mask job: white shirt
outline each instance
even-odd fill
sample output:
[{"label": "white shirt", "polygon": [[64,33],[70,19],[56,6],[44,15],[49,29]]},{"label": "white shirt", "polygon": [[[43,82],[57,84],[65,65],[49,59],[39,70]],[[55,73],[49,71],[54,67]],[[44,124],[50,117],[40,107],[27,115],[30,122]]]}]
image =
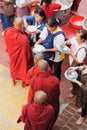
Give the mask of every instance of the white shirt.
[{"label": "white shirt", "polygon": [[[54,38],[53,45],[54,48],[60,48],[60,44],[61,46],[63,42],[64,42],[65,38],[63,34],[60,34],[58,35]],[[64,54],[61,53],[61,56],[59,51],[58,50],[56,53],[55,51],[55,55],[54,62],[58,62],[64,59]],[[46,27],[45,26],[42,32],[41,31],[40,38],[44,40],[45,40],[48,35],[48,32]],[[62,29],[60,28],[58,28],[58,31],[62,31]],[[50,58],[50,60],[54,60],[52,59]]]},{"label": "white shirt", "polygon": [[[77,42],[76,37],[73,38],[70,41],[71,42],[71,51],[75,55],[77,54],[77,57],[79,62],[82,63],[86,55],[86,52],[85,49],[81,47],[84,47],[87,48],[86,42],[84,42],[82,45],[79,45],[78,42]],[[71,65],[73,61],[73,58],[71,56],[69,56],[69,63],[71,67]],[[81,50],[80,48],[82,48]],[[80,49],[80,50],[79,49]]]},{"label": "white shirt", "polygon": [[45,40],[48,35],[48,32],[46,27],[45,26],[41,32],[39,37],[44,40]]},{"label": "white shirt", "polygon": [[16,0],[16,5],[17,7],[21,7],[21,3],[22,4],[26,2],[31,2],[31,0]]}]

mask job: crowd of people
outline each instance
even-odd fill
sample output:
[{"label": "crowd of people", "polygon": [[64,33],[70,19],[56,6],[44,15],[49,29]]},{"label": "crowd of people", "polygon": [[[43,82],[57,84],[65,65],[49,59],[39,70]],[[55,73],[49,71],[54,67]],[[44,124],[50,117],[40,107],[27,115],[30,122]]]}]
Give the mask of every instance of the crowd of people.
[{"label": "crowd of people", "polygon": [[[87,74],[87,60],[84,60],[87,54],[87,30],[81,29],[77,31],[75,36],[71,39],[67,40],[63,31],[60,26],[60,21],[53,17],[53,9],[61,9],[61,5],[52,2],[52,0],[23,0],[17,1],[19,0],[13,1],[15,0],[8,1],[4,0],[0,0],[0,17],[2,24],[2,28],[4,32],[4,38],[6,46],[6,50],[9,56],[10,60],[10,71],[12,82],[12,86],[16,86],[16,80],[22,80],[22,87],[28,86],[29,84],[30,88],[28,94],[27,103],[22,110],[21,116],[18,118],[17,123],[23,122],[25,123],[24,130],[52,130],[54,124],[58,116],[60,109],[59,97],[60,95],[61,68],[65,55],[69,55],[70,71],[78,70],[79,75],[78,79],[70,79],[73,87],[70,94],[67,96],[70,98],[76,96],[76,106],[79,107],[81,114],[80,118],[76,122],[77,126],[78,125],[82,124],[87,113],[87,80],[86,82]],[[6,2],[8,6],[11,3],[14,7],[14,14],[6,16],[4,9]],[[36,53],[38,54],[33,53],[33,48],[38,45],[42,45],[46,49],[41,53]],[[37,27],[37,30],[33,33],[29,33],[27,30],[28,25],[33,25]],[[71,50],[65,53],[59,51],[59,48],[67,45]],[[72,8],[74,10],[73,6],[77,6],[75,9],[76,11],[80,1],[78,0],[76,5],[75,0],[74,1]],[[73,0],[67,0],[70,2]]]}]

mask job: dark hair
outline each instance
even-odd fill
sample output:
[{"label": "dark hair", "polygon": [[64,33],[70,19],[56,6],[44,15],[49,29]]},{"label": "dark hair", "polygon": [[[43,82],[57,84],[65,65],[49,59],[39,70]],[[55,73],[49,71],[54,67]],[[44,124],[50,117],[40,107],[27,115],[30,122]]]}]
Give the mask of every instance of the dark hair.
[{"label": "dark hair", "polygon": [[39,7],[35,9],[34,13],[40,15],[42,18],[43,16],[43,21],[47,20],[46,19],[46,16],[44,10],[41,8]]},{"label": "dark hair", "polygon": [[59,21],[57,21],[53,16],[52,18],[48,18],[46,19],[46,23],[51,27],[57,27],[59,25]]},{"label": "dark hair", "polygon": [[79,29],[81,30],[76,31],[81,34],[80,38],[81,36],[81,39],[87,40],[87,31],[83,29]]},{"label": "dark hair", "polygon": [[49,7],[49,4],[51,4],[52,0],[41,0],[41,6],[44,2],[46,5],[46,7]]}]

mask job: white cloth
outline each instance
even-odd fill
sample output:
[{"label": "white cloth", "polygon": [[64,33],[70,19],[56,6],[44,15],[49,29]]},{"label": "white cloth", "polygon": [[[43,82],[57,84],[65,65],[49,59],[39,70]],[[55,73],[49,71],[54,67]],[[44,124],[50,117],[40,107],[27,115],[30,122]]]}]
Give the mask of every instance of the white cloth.
[{"label": "white cloth", "polygon": [[[71,51],[75,55],[77,54],[77,57],[79,62],[82,63],[86,55],[86,52],[85,49],[83,48],[82,47],[84,47],[87,48],[87,46],[86,43],[83,43],[82,45],[79,45],[76,39],[76,37],[73,38],[70,41],[71,42]],[[71,67],[71,65],[73,61],[73,58],[71,56],[69,56],[69,63]],[[82,49],[80,49],[81,47]],[[79,50],[79,53],[78,50]],[[79,49],[80,49],[80,50]],[[78,52],[78,53],[77,52]]]},{"label": "white cloth", "polygon": [[31,0],[16,0],[16,5],[17,7],[21,7],[21,3],[22,4],[26,2],[31,2]]}]

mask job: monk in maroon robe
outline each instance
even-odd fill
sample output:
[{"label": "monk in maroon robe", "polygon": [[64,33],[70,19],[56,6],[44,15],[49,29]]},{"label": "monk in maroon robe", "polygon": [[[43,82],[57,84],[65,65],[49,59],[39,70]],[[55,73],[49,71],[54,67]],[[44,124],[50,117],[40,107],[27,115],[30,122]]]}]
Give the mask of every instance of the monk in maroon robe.
[{"label": "monk in maroon robe", "polygon": [[16,18],[14,22],[14,27],[11,27],[7,29],[6,30],[4,34],[5,44],[6,42],[6,49],[10,58],[10,73],[13,80],[14,85],[15,83],[15,79],[19,79],[23,81],[24,83],[27,71],[30,67],[32,62],[32,53],[30,45],[29,45],[27,36],[21,32],[23,25],[23,19],[21,18]]},{"label": "monk in maroon robe", "polygon": [[[39,53],[38,53],[34,55],[34,66],[31,67],[28,71],[26,75],[25,84],[28,85],[29,85],[31,80],[35,75],[39,74],[39,72],[38,65],[37,65],[40,60],[44,59],[44,58],[43,54]],[[50,67],[48,67],[48,71],[51,75],[52,72]]]},{"label": "monk in maroon robe", "polygon": [[39,73],[39,74],[32,78],[30,84],[30,89],[28,97],[28,102],[31,102],[36,91],[38,90],[42,90],[46,92],[48,96],[47,103],[48,103],[54,107],[55,113],[55,119],[54,123],[55,122],[58,116],[59,110],[59,105],[60,107],[59,102],[59,94],[60,96],[59,81],[57,77],[56,79],[56,77],[52,75],[47,72],[48,65],[47,61],[43,60],[40,60],[38,63],[38,67],[40,72]]},{"label": "monk in maroon robe", "polygon": [[46,104],[47,94],[43,91],[40,90],[40,91],[35,92],[34,98],[34,102],[29,104],[27,104],[23,107],[21,116],[19,118],[17,121],[17,123],[21,122],[22,121],[25,123],[24,130],[52,130],[52,127],[54,123],[54,110],[52,106],[48,104]]}]

